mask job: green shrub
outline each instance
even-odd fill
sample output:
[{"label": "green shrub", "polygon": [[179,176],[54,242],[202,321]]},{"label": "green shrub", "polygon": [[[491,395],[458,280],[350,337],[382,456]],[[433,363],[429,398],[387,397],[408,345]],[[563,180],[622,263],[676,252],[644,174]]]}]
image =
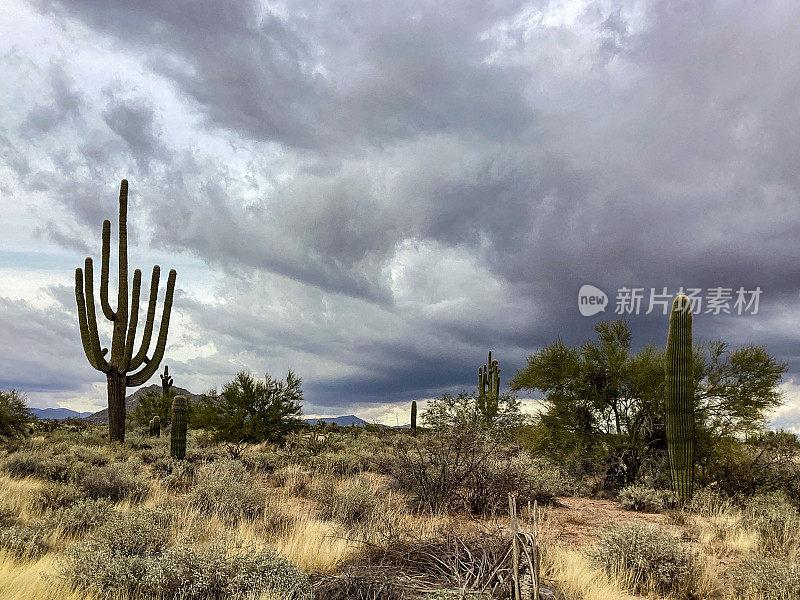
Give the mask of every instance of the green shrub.
[{"label": "green shrub", "polygon": [[680,503],[680,498],[672,490],[659,490],[645,486],[639,485],[633,485],[623,488],[620,492],[618,498],[622,506],[630,510],[650,512],[660,512],[667,509],[677,507]]},{"label": "green shrub", "polygon": [[508,511],[508,493],[516,494],[518,503],[523,504],[536,501],[541,504],[552,504],[558,495],[565,495],[571,487],[565,475],[556,467],[544,460],[534,458],[516,447],[503,452],[496,450],[483,461],[465,481],[462,494],[471,512],[479,514],[502,514]]},{"label": "green shrub", "polygon": [[740,563],[728,571],[726,575],[733,587],[736,598],[744,599],[773,600],[796,600],[800,595],[800,565],[792,564],[785,559],[771,556],[748,556]]},{"label": "green shrub", "polygon": [[634,522],[625,522],[620,524],[606,524],[600,531],[600,540],[592,555],[593,560],[607,572],[620,575],[627,580],[633,592],[644,594],[654,592],[665,594],[671,592],[686,596],[694,586],[697,571],[695,556],[682,548],[676,538],[653,525]]},{"label": "green shrub", "polygon": [[181,491],[186,491],[193,485],[196,474],[196,469],[195,465],[185,460],[178,460],[168,455],[156,459],[152,466],[154,475],[159,478],[166,487],[172,490]]},{"label": "green shrub", "polygon": [[65,534],[75,536],[92,530],[102,525],[113,517],[116,513],[111,502],[104,499],[95,500],[91,499],[83,499],[54,511],[48,516],[48,523],[52,529],[61,529]]},{"label": "green shrub", "polygon": [[62,562],[62,571],[78,588],[92,590],[105,597],[124,595],[146,598],[180,598],[184,600],[249,600],[268,592],[281,599],[312,600],[309,578],[295,565],[274,551],[251,548],[231,548],[226,544],[218,543],[200,551],[185,547],[168,547],[168,541],[173,512],[162,509],[139,509],[127,515],[119,515],[92,533],[86,541],[76,543],[69,547]]},{"label": "green shrub", "polygon": [[10,552],[15,555],[22,558],[35,558],[44,554],[49,550],[49,546],[44,539],[41,529],[17,525],[0,528],[0,548]]},{"label": "green shrub", "polygon": [[150,488],[149,479],[137,472],[133,464],[127,463],[113,463],[103,467],[95,468],[87,471],[79,480],[79,484],[90,498],[96,499],[103,498],[115,501],[126,499],[138,501],[146,497]]},{"label": "green shrub", "polygon": [[746,502],[744,509],[746,525],[759,532],[764,549],[768,552],[781,553],[786,553],[800,536],[800,515],[795,504],[783,492],[772,492],[774,493],[756,495]]},{"label": "green shrub", "polygon": [[222,460],[204,466],[198,472],[195,486],[188,495],[189,506],[209,515],[215,515],[225,522],[235,523],[242,519],[252,519],[262,515],[265,507],[265,496],[262,490],[256,486],[245,466],[241,462],[233,460]]},{"label": "green shrub", "polygon": [[54,510],[69,506],[85,498],[87,493],[73,484],[66,484],[50,482],[44,485],[39,491],[35,500],[36,507],[41,511]]},{"label": "green shrub", "polygon": [[338,485],[336,481],[331,479],[326,479],[315,491],[313,495],[320,509],[321,517],[328,519],[336,520],[351,526],[363,523],[371,519],[375,514],[378,508],[378,502],[372,490],[368,484],[362,482],[348,483],[342,486]]},{"label": "green shrub", "polygon": [[18,477],[36,476],[56,482],[68,482],[85,471],[87,467],[86,463],[79,460],[74,460],[65,454],[45,454],[32,450],[21,450],[8,456],[3,467],[11,476]]}]

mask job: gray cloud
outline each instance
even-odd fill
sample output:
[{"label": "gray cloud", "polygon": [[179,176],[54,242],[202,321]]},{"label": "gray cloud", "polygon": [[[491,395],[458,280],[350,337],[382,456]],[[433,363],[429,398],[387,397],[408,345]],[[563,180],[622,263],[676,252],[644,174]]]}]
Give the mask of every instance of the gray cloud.
[{"label": "gray cloud", "polygon": [[[579,285],[590,282],[613,294],[618,287],[762,287],[763,309],[758,317],[698,317],[698,337],[764,343],[800,373],[800,363],[788,333],[799,299],[800,273],[794,250],[800,227],[798,164],[800,58],[794,50],[800,8],[789,5],[752,6],[746,2],[690,4],[651,1],[638,10],[627,2],[594,2],[560,23],[557,3],[376,3],[367,13],[356,3],[304,3],[267,9],[248,1],[195,4],[92,2],[39,2],[43,17],[68,27],[77,24],[138,60],[144,76],[128,71],[98,87],[113,91],[87,101],[76,78],[58,88],[51,69],[47,100],[20,121],[42,133],[36,147],[11,125],[3,135],[3,160],[25,191],[37,184],[73,222],[52,221],[43,229],[54,242],[75,249],[115,212],[116,184],[131,172],[133,231],[142,251],[193,256],[207,264],[216,281],[200,295],[188,283],[181,310],[199,336],[186,338],[185,347],[213,341],[214,349],[176,364],[187,373],[208,373],[202,384],[238,368],[282,371],[294,365],[307,381],[310,401],[319,407],[397,400],[472,384],[474,369],[489,346],[498,352],[510,377],[528,352],[559,337],[575,344],[591,336],[597,318],[580,318],[575,305]],[[637,344],[665,341],[663,316],[631,317]],[[76,112],[86,122],[80,130],[71,119]],[[184,117],[191,141],[180,140]]]}]

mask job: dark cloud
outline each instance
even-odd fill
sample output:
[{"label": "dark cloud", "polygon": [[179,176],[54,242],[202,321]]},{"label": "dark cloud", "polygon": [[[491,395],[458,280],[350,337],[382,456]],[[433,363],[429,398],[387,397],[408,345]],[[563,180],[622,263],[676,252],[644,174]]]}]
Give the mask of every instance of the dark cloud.
[{"label": "dark cloud", "polygon": [[[620,288],[762,287],[762,312],[755,317],[699,316],[697,338],[764,343],[788,362],[796,379],[800,366],[790,335],[800,284],[795,248],[800,228],[800,104],[800,57],[794,50],[800,8],[790,4],[757,6],[744,2],[678,3],[654,0],[635,10],[626,2],[591,2],[566,22],[559,22],[556,2],[396,3],[296,3],[284,8],[247,2],[39,2],[42,12],[59,23],[80,24],[139,61],[148,78],[126,72],[90,110],[73,84],[50,73],[52,96],[27,115],[27,125],[46,139],[36,148],[9,130],[2,139],[4,162],[29,190],[34,179],[75,222],[46,224],[48,238],[73,249],[115,214],[116,185],[122,174],[132,173],[132,226],[145,248],[198,257],[218,276],[211,300],[182,295],[185,317],[215,348],[176,367],[216,375],[242,367],[258,370],[304,367],[310,400],[318,406],[406,399],[466,385],[489,346],[499,354],[509,380],[528,352],[559,337],[570,343],[585,341],[599,319],[613,317],[613,293]],[[577,289],[589,282],[612,294],[612,309],[585,319],[577,311]],[[661,315],[630,317],[637,344],[665,342],[666,322]],[[170,120],[181,112],[202,117],[195,142],[170,139],[180,127]],[[77,114],[87,121],[86,130],[70,148],[58,142],[56,129]],[[169,84],[176,106],[166,106],[146,86]],[[47,167],[36,161],[38,148],[45,148]]]}]

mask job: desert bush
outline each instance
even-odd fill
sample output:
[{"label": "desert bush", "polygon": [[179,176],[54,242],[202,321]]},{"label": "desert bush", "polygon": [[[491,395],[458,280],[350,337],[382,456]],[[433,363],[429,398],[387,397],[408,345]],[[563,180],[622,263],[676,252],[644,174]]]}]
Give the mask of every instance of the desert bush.
[{"label": "desert bush", "polygon": [[243,453],[240,460],[247,468],[255,473],[262,474],[272,474],[282,463],[281,458],[273,452],[257,451],[253,451]]},{"label": "desert bush", "polygon": [[66,454],[47,454],[33,450],[24,449],[9,455],[4,464],[4,468],[11,476],[19,477],[35,476],[58,482],[67,482],[74,479],[84,472],[88,466],[80,460],[75,460]]},{"label": "desert bush", "polygon": [[170,456],[166,455],[155,460],[152,465],[153,473],[167,488],[178,491],[186,491],[193,485],[196,475],[197,468],[194,464],[184,460],[177,460]]},{"label": "desert bush", "polygon": [[608,523],[600,530],[599,541],[592,555],[593,560],[606,571],[620,576],[627,581],[634,592],[644,594],[655,592],[665,594],[671,592],[681,596],[687,596],[694,586],[697,574],[695,556],[683,549],[677,539],[654,525],[634,522],[626,522],[621,524]]},{"label": "desert bush", "polygon": [[348,482],[343,485],[338,485],[334,479],[326,479],[318,486],[313,495],[320,509],[321,517],[328,519],[336,520],[351,526],[363,523],[371,519],[378,509],[378,501],[369,485],[363,482]]},{"label": "desert bush", "polygon": [[85,498],[87,493],[73,484],[66,484],[51,482],[47,482],[38,492],[34,500],[35,507],[42,511],[54,510],[69,506]]},{"label": "desert bush", "polygon": [[242,519],[252,519],[262,515],[265,505],[265,494],[255,484],[245,466],[239,461],[226,459],[204,466],[198,471],[196,483],[188,496],[189,506],[209,515],[216,515],[225,522],[234,523]]},{"label": "desert bush", "polygon": [[735,597],[744,600],[796,600],[800,595],[800,565],[792,564],[785,559],[772,556],[757,556],[748,556],[740,563],[729,570],[726,575],[733,588]]},{"label": "desert bush", "polygon": [[77,483],[85,490],[88,497],[95,499],[103,498],[115,501],[126,499],[137,501],[141,500],[147,496],[150,487],[149,480],[143,475],[136,472],[134,465],[127,463],[114,463],[86,471]]},{"label": "desert bush", "polygon": [[309,493],[312,478],[311,474],[304,470],[302,466],[292,463],[278,470],[271,476],[271,480],[278,486],[287,490],[290,494],[303,497]]},{"label": "desert bush", "polygon": [[395,452],[380,460],[380,468],[392,477],[396,488],[413,496],[420,506],[432,512],[441,512],[457,504],[462,497],[463,485],[481,466],[497,448],[498,443],[485,434],[475,430],[447,430],[415,438],[404,436],[396,441]]},{"label": "desert bush", "polygon": [[92,590],[107,598],[116,597],[121,594],[150,598],[180,598],[184,600],[217,600],[250,599],[268,592],[282,599],[311,600],[309,578],[295,565],[274,551],[239,547],[232,544],[217,543],[204,550],[168,546],[169,534],[174,514],[165,509],[139,509],[127,515],[119,515],[92,533],[86,541],[76,543],[69,547],[61,565],[63,574],[79,588]]},{"label": "desert bush", "polygon": [[677,507],[680,503],[679,497],[672,490],[659,490],[645,486],[639,485],[633,485],[623,488],[620,492],[618,498],[622,506],[630,510],[652,512],[660,512],[667,509]]},{"label": "desert bush", "polygon": [[21,439],[27,436],[29,431],[29,423],[36,420],[27,409],[25,396],[16,390],[4,391],[0,390],[0,442],[7,443],[13,440]]},{"label": "desert bush", "polygon": [[95,500],[91,499],[82,499],[70,505],[54,510],[48,517],[47,521],[49,526],[54,529],[59,529],[67,535],[75,536],[92,530],[102,525],[116,514],[112,503],[104,499]]},{"label": "desert bush", "polygon": [[772,492],[774,493],[756,495],[747,501],[744,508],[745,518],[745,524],[758,531],[765,551],[769,552],[787,554],[800,538],[800,515],[795,504],[782,492]]},{"label": "desert bush", "polygon": [[45,541],[42,529],[18,525],[7,526],[0,528],[0,548],[1,548],[21,558],[35,558],[43,555],[49,550],[49,546]]},{"label": "desert bush", "polygon": [[566,494],[571,487],[566,476],[558,469],[543,459],[535,459],[519,448],[512,448],[504,451],[496,450],[484,461],[479,464],[465,482],[463,493],[467,506],[473,513],[484,514],[502,514],[508,511],[508,493],[515,494],[519,503],[536,501],[541,504],[552,504],[557,496]]}]

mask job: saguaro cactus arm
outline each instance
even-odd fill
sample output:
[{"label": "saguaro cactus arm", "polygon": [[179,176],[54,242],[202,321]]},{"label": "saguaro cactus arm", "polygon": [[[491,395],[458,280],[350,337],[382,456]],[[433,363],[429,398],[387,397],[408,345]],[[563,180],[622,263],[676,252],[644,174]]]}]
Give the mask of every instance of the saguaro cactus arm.
[{"label": "saguaro cactus arm", "polygon": [[[85,281],[82,269],[77,268],[75,274],[75,291],[82,345],[86,356],[91,366],[102,372],[106,372],[110,369],[110,365],[105,359],[100,347],[94,311],[94,302],[92,288],[92,266],[91,259],[86,259],[87,276]],[[88,305],[84,294],[84,283],[88,298]],[[87,304],[90,308],[87,315]]]},{"label": "saguaro cactus arm", "polygon": [[144,367],[138,372],[127,376],[127,386],[132,387],[144,384],[157,370],[164,353],[167,337],[175,284],[176,278],[176,272],[173,268],[169,274],[158,338],[155,350],[152,356]]},{"label": "saguaro cactus arm", "polygon": [[150,345],[155,317],[157,299],[160,275],[160,269],[159,265],[155,265],[152,272],[150,286],[150,292],[147,312],[143,334],[139,351],[132,359],[129,365],[129,370],[134,370],[149,360],[146,355]]},{"label": "saguaro cactus arm", "polygon": [[132,357],[138,319],[141,281],[141,271],[137,268],[134,273],[132,288],[132,294],[131,309],[126,337],[124,350],[123,369],[128,372]]},{"label": "saguaro cactus arm", "polygon": [[117,316],[109,304],[108,295],[109,274],[110,268],[110,220],[103,220],[102,231],[102,252],[101,275],[101,282],[100,293],[102,310],[105,316],[108,320],[113,322]]}]

